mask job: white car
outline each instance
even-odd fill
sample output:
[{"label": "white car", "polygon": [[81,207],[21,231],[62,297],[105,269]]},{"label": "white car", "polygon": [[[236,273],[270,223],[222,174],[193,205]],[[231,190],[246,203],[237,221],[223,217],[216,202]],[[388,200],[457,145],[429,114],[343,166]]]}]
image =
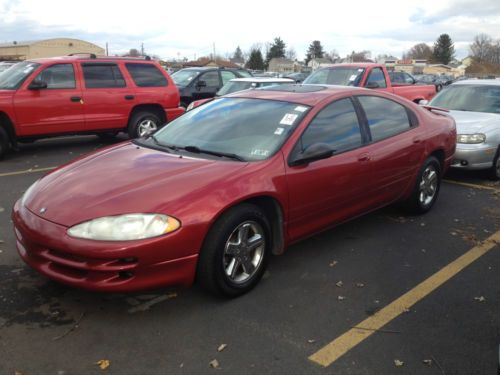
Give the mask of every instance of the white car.
[{"label": "white car", "polygon": [[492,179],[500,179],[500,163],[499,159],[500,149],[500,79],[470,79],[453,83],[433,98],[429,104],[431,106],[449,109],[451,116],[456,120],[457,134],[457,147],[452,167],[473,170],[490,169]]}]

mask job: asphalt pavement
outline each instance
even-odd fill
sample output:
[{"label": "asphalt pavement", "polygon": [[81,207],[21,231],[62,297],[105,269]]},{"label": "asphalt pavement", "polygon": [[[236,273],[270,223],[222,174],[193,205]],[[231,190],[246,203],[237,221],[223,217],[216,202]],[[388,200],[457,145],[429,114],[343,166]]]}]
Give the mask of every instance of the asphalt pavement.
[{"label": "asphalt pavement", "polygon": [[500,338],[500,183],[488,181],[483,173],[452,172],[447,175],[438,200],[432,211],[422,216],[407,216],[395,207],[380,210],[293,245],[281,256],[273,257],[262,281],[251,293],[229,301],[208,295],[196,286],[187,289],[169,288],[132,294],[106,294],[86,292],[55,283],[29,269],[17,255],[10,215],[11,207],[32,182],[54,167],[109,144],[93,136],[43,140],[26,145],[0,162],[0,374],[126,374],[448,374],[497,374]]}]

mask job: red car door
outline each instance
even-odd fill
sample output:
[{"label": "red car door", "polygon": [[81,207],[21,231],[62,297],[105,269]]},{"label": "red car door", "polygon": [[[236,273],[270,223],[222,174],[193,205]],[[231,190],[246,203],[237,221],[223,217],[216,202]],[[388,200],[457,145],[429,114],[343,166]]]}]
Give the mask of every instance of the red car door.
[{"label": "red car door", "polygon": [[377,96],[367,95],[360,95],[355,97],[359,102],[369,130],[370,144],[365,149],[370,162],[370,198],[373,207],[384,205],[399,198],[412,179],[420,165],[425,146],[418,127],[416,115],[409,108],[394,100]]},{"label": "red car door", "polygon": [[366,198],[366,187],[368,183],[369,162],[365,157],[364,145],[366,136],[361,130],[360,123],[353,101],[349,98],[344,98],[330,103],[315,116],[306,129],[292,151],[290,156],[299,153],[314,144],[325,143],[335,150],[334,155],[328,158],[297,166],[286,165],[286,171],[289,194],[289,209],[288,228],[290,239],[294,241],[309,233],[317,231],[333,223],[338,222],[364,211]]},{"label": "red car door", "polygon": [[124,75],[120,69],[118,64],[114,62],[81,62],[80,65],[84,86],[83,95],[85,115],[85,128],[90,131],[94,130],[115,129],[125,128],[127,126],[130,113],[135,101],[135,93],[133,88],[127,85]]},{"label": "red car door", "polygon": [[[75,67],[73,63],[58,63],[46,67],[23,85],[14,96],[14,106],[19,134],[25,136],[84,131],[84,115],[82,97],[82,91],[79,83],[75,78]],[[44,82],[46,87],[40,86],[36,88],[31,84],[35,81]]]}]

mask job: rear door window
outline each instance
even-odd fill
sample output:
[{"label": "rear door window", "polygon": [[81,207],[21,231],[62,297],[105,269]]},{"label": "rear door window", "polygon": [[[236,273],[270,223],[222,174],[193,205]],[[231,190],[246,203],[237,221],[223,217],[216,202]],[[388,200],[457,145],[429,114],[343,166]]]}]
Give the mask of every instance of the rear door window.
[{"label": "rear door window", "polygon": [[57,64],[49,67],[45,69],[37,75],[36,79],[47,83],[47,89],[74,89],[76,86],[73,64]]},{"label": "rear door window", "polygon": [[151,64],[130,63],[126,63],[125,65],[133,80],[135,84],[139,87],[163,87],[168,85],[168,81],[159,69],[155,65]]},{"label": "rear door window", "polygon": [[103,63],[83,63],[82,66],[86,88],[121,88],[126,87],[126,84],[122,74],[117,64]]}]

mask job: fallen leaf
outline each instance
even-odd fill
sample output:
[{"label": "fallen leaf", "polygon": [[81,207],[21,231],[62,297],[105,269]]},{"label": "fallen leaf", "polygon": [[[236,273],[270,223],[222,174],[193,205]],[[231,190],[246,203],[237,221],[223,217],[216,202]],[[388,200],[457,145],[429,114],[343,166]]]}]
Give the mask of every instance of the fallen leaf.
[{"label": "fallen leaf", "polygon": [[427,224],[423,223],[420,223],[420,226],[425,226]]},{"label": "fallen leaf", "polygon": [[404,365],[404,362],[397,359],[396,360],[395,358],[394,363],[396,367],[400,367]]},{"label": "fallen leaf", "polygon": [[21,372],[15,371],[14,375],[23,375],[23,373]]},{"label": "fallen leaf", "polygon": [[211,367],[216,369],[219,368],[219,361],[218,363],[217,359],[212,360],[209,364],[210,366]]},{"label": "fallen leaf", "polygon": [[422,249],[420,250],[424,253],[426,253],[426,249]]},{"label": "fallen leaf", "polygon": [[337,297],[339,301],[345,300],[347,298],[344,296],[339,295],[338,297]]},{"label": "fallen leaf", "polygon": [[227,344],[222,344],[218,347],[217,351],[219,352],[222,352],[227,346]]},{"label": "fallen leaf", "polygon": [[357,282],[359,283],[356,283],[356,287],[361,288],[362,288],[366,285],[362,283]]},{"label": "fallen leaf", "polygon": [[334,267],[337,263],[338,265],[338,262],[334,260],[334,261],[329,264],[330,267]]},{"label": "fallen leaf", "polygon": [[430,366],[432,365],[432,360],[430,359],[425,359],[422,361],[425,365]]},{"label": "fallen leaf", "polygon": [[412,311],[410,310],[411,309],[405,308],[403,310],[404,313],[409,313]]},{"label": "fallen leaf", "polygon": [[104,370],[110,366],[110,361],[108,360],[102,359],[104,360],[100,360],[97,362],[95,363],[103,370]]},{"label": "fallen leaf", "polygon": [[457,233],[455,232],[451,232],[449,233],[453,236],[457,236]]},{"label": "fallen leaf", "polygon": [[4,212],[6,210],[2,207],[0,207],[0,213]]},{"label": "fallen leaf", "polygon": [[317,341],[313,339],[310,339],[306,341],[311,344],[316,342]]},{"label": "fallen leaf", "polygon": [[381,302],[379,300],[375,300],[374,302],[375,304],[379,304]]},{"label": "fallen leaf", "polygon": [[486,299],[484,296],[479,296],[481,297],[474,297],[474,300],[479,302],[483,302],[487,300]]},{"label": "fallen leaf", "polygon": [[343,286],[343,282],[342,281],[338,281],[336,284],[337,287],[342,287]]},{"label": "fallen leaf", "polygon": [[181,363],[179,367],[182,368],[184,367],[184,363]]}]

